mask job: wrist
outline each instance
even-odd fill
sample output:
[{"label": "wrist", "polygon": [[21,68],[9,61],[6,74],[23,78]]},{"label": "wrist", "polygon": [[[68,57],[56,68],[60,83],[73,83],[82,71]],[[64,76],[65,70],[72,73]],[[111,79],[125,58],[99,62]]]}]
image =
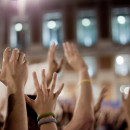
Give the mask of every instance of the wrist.
[{"label": "wrist", "polygon": [[24,94],[24,86],[23,85],[19,86],[13,85],[9,85],[8,88],[8,95],[13,94],[21,94],[19,95]]},{"label": "wrist", "polygon": [[88,74],[88,70],[87,66],[83,67],[78,71],[79,74],[86,73],[87,72]]}]

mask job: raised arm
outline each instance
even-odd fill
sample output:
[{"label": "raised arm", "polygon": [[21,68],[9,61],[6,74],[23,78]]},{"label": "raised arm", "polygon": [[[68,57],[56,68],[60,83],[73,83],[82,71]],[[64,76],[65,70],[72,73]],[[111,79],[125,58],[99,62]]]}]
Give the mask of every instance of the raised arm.
[{"label": "raised arm", "polygon": [[[45,70],[42,70],[42,81],[41,86],[39,83],[37,77],[36,72],[33,73],[33,77],[35,86],[36,88],[37,96],[35,100],[30,99],[27,95],[26,98],[26,100],[28,104],[32,107],[37,114],[39,119],[38,121],[39,127],[40,125],[40,130],[57,130],[57,127],[55,121],[56,121],[54,117],[53,116],[53,112],[54,114],[57,98],[61,92],[63,88],[64,84],[62,84],[60,88],[54,93],[54,91],[56,83],[57,74],[55,72],[52,79],[52,83],[50,88],[47,87],[46,79],[45,74]],[[42,118],[39,118],[40,117]]]},{"label": "raised arm", "polygon": [[95,106],[94,107],[94,112],[95,114],[100,110],[102,102],[103,101],[105,97],[107,92],[107,88],[104,87],[101,91],[99,95],[99,97]]},{"label": "raised arm", "polygon": [[93,107],[94,109],[93,102],[92,89],[91,85],[91,81],[89,77],[88,71],[88,67],[85,63],[81,56],[80,56],[78,51],[75,45],[67,42],[68,43],[64,43],[63,45],[66,58],[71,67],[78,73],[79,77],[79,83],[80,91],[76,104],[73,117],[71,121],[65,128],[65,130],[78,130],[90,128],[91,124],[92,125],[94,117],[94,112]]},{"label": "raised arm", "polygon": [[[8,114],[5,126],[5,130],[15,130],[17,129],[22,130],[26,130],[28,129],[27,124],[27,117],[25,104],[24,91],[24,87],[27,79],[28,73],[28,63],[29,62],[25,61],[25,55],[24,53],[20,53],[18,49],[14,49],[11,53],[11,50],[10,48],[6,48],[3,54],[3,58],[2,69],[0,73],[0,80],[7,86],[8,90]],[[11,56],[10,57],[10,52],[11,54]]]},{"label": "raised arm", "polygon": [[124,94],[122,94],[122,97],[123,107],[125,114],[128,127],[128,130],[130,130],[130,91],[129,89],[129,93],[127,98],[125,100]]},{"label": "raised arm", "polygon": [[54,72],[59,73],[60,72],[63,65],[63,59],[61,59],[59,64],[57,63],[55,55],[56,49],[57,47],[55,43],[53,43],[49,50],[48,55],[48,67],[49,65],[48,69],[47,78],[46,76],[47,82],[47,84],[48,88],[50,83],[52,79],[52,77]]}]

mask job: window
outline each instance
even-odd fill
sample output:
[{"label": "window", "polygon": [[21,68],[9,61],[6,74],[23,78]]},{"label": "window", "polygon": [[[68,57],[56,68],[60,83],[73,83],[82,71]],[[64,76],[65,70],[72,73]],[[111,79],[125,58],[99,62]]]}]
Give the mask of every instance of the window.
[{"label": "window", "polygon": [[81,11],[78,13],[77,28],[77,39],[79,43],[88,47],[92,46],[93,45],[97,42],[97,28],[96,21],[96,17],[95,17],[96,15],[94,11]]},{"label": "window", "polygon": [[120,9],[113,9],[112,14],[112,37],[113,41],[119,44],[125,45],[126,44],[130,43],[130,9],[126,8],[122,8]]},{"label": "window", "polygon": [[26,47],[30,40],[29,29],[29,27],[27,23],[16,22],[12,24],[10,30],[10,45],[12,48],[16,48],[16,47],[23,51],[25,51]]},{"label": "window", "polygon": [[61,20],[62,18],[61,13],[48,13],[44,15],[43,22],[43,37],[42,35],[43,41],[43,45],[46,47],[48,47],[52,44],[50,43],[56,42],[54,43],[58,45],[61,44],[63,41],[63,31],[62,20]]},{"label": "window", "polygon": [[117,75],[123,76],[127,76],[130,72],[130,55],[118,55],[117,57],[116,55],[115,62],[115,71]]},{"label": "window", "polygon": [[84,60],[88,66],[89,69],[88,70],[90,77],[93,77],[96,73],[97,66],[96,63],[96,59],[93,57],[85,57],[87,56],[83,57]]}]

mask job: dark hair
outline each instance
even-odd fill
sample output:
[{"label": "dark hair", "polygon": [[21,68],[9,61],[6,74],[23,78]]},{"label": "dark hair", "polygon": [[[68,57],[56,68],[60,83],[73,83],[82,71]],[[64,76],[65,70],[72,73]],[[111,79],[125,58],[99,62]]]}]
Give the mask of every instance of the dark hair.
[{"label": "dark hair", "polygon": [[[31,130],[40,130],[39,126],[38,128],[37,119],[37,115],[35,111],[26,103],[27,112],[28,120],[28,129]],[[31,99],[35,99],[37,97],[35,96],[29,95],[27,96],[31,98]]]}]

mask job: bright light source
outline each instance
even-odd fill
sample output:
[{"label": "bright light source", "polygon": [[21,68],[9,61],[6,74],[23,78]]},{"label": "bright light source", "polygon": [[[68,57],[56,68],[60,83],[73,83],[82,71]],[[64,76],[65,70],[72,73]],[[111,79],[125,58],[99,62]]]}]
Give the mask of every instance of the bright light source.
[{"label": "bright light source", "polygon": [[125,94],[128,95],[130,88],[129,86],[125,88],[124,91]]},{"label": "bright light source", "polygon": [[118,16],[117,19],[118,23],[121,24],[125,24],[126,20],[124,16]]},{"label": "bright light source", "polygon": [[15,23],[15,30],[18,32],[22,30],[23,29],[23,25],[21,23],[17,23],[16,25]]},{"label": "bright light source", "polygon": [[120,88],[120,92],[123,93],[124,93],[124,89],[126,88],[126,85],[121,85]]},{"label": "bright light source", "polygon": [[54,21],[50,21],[47,23],[47,27],[50,29],[55,29],[56,27],[56,22]]},{"label": "bright light source", "polygon": [[118,56],[116,59],[117,64],[122,65],[124,62],[124,58],[122,56]]},{"label": "bright light source", "polygon": [[86,27],[90,26],[91,22],[88,18],[84,18],[83,20],[82,18],[82,25]]}]

